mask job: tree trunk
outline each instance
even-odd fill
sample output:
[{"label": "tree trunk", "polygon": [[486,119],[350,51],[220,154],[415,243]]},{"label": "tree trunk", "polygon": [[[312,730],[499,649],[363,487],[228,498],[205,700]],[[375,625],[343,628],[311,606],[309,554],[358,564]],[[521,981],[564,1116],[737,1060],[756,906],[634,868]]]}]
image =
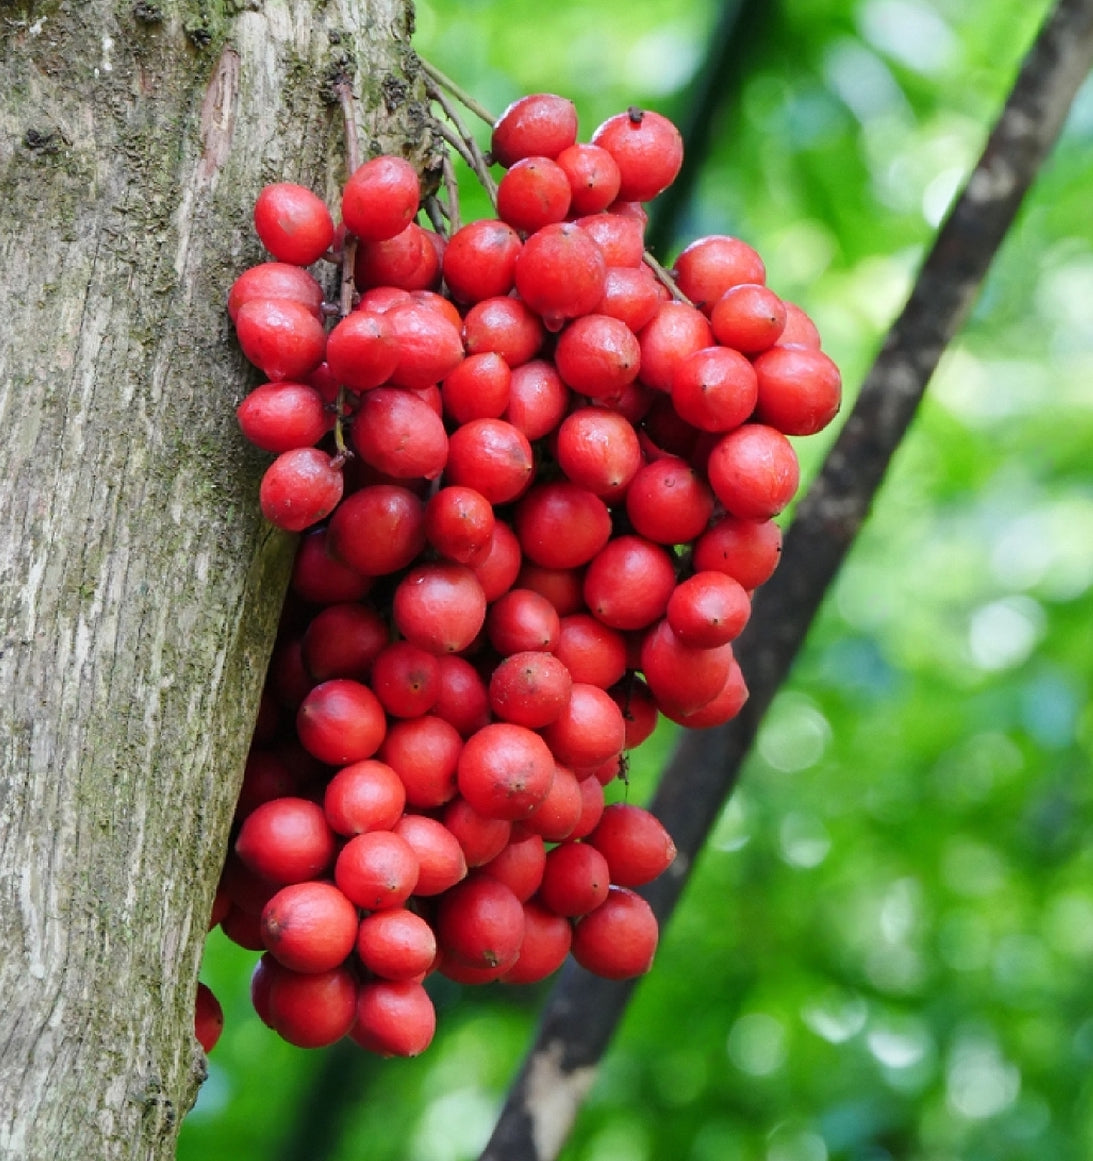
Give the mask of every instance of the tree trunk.
[{"label": "tree trunk", "polygon": [[266,180],[295,180],[330,195],[344,176],[344,129],[331,89],[344,78],[359,96],[363,152],[396,151],[421,161],[430,144],[422,92],[408,40],[413,20],[409,0],[28,0],[4,4],[0,32],[0,478],[5,483],[0,565],[0,1158],[171,1158],[180,1119],[193,1102],[205,1064],[192,1032],[194,993],[206,926],[294,544],[258,516],[256,483],[268,458],[246,449],[231,412],[255,378],[234,346],[224,309],[227,288],[243,267],[262,259],[249,218],[255,195]]}]

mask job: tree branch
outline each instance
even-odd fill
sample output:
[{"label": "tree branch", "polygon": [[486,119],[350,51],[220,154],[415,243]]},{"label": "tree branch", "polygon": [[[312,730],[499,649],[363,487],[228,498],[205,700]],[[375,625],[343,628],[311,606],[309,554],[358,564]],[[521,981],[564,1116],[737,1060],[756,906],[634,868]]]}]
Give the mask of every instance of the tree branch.
[{"label": "tree branch", "polygon": [[[651,805],[672,834],[680,852],[675,865],[645,892],[662,923],[670,917],[712,824],[735,785],[762,716],[787,675],[824,596],[865,519],[892,456],[906,432],[942,352],[962,326],[989,267],[1027,191],[1054,144],[1075,95],[1093,60],[1093,0],[1059,0],[1041,29],[972,174],[937,237],[900,316],[895,321],[823,468],[802,502],[787,536],[781,567],[757,595],[750,624],[739,643],[738,656],[752,694],[742,713],[726,726],[704,731],[683,731]],[[568,963],[547,1003],[536,1039],[516,1079],[480,1161],[551,1161],[558,1156],[636,983],[602,980]]]}]

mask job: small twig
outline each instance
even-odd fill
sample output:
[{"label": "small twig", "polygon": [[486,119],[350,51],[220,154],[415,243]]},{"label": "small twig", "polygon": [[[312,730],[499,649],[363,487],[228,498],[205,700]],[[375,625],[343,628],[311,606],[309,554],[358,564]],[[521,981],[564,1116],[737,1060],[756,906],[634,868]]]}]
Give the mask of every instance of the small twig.
[{"label": "small twig", "polygon": [[453,96],[469,110],[491,127],[496,123],[496,118],[474,98],[449,77],[427,61],[419,57],[423,69],[427,75],[435,84],[437,88],[445,90]]},{"label": "small twig", "polygon": [[350,86],[346,81],[337,85],[337,91],[344,118],[345,128],[348,172],[352,174],[359,168],[362,163],[356,114],[355,99]]},{"label": "small twig", "polygon": [[461,219],[458,184],[453,164],[450,155],[445,153],[442,164],[442,176],[447,194],[447,208],[450,230],[453,234],[458,231],[461,225]]},{"label": "small twig", "polygon": [[694,303],[681,291],[671,274],[647,249],[643,254],[643,262],[650,267],[656,277],[669,291],[673,299],[693,307]]},{"label": "small twig", "polygon": [[426,81],[426,89],[431,98],[438,103],[452,125],[446,125],[442,122],[437,122],[437,127],[441,134],[453,146],[475,174],[490,198],[491,204],[496,206],[497,185],[489,171],[489,161],[474,137],[466,128],[457,111],[440,88],[434,83]]}]

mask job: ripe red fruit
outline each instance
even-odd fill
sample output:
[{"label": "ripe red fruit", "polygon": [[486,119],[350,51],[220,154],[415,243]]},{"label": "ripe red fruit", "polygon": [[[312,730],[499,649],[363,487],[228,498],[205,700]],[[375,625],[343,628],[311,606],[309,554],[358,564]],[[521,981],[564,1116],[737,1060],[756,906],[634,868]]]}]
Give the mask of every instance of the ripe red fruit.
[{"label": "ripe red fruit", "polygon": [[326,971],[341,965],[352,951],[359,923],[356,908],[337,886],[323,881],[308,881],[286,885],[268,901],[262,911],[261,922],[264,945],[284,967],[305,973]]},{"label": "ripe red fruit", "polygon": [[358,996],[355,1021],[349,1032],[350,1037],[363,1048],[383,1056],[414,1057],[424,1051],[432,1041],[436,1025],[436,1012],[431,999],[421,984],[413,980],[381,981],[362,984]]},{"label": "ripe red fruit", "polygon": [[714,509],[714,497],[709,487],[686,461],[669,455],[645,464],[637,471],[627,491],[625,503],[627,515],[636,532],[649,540],[666,545],[689,543],[705,530]]},{"label": "ripe red fruit", "polygon": [[389,643],[376,658],[372,668],[370,686],[389,715],[400,718],[412,718],[427,713],[434,704],[439,692],[439,666],[437,657],[406,640],[399,640]]},{"label": "ripe red fruit", "polygon": [[673,273],[680,290],[693,302],[709,311],[731,286],[744,284],[763,285],[766,280],[765,266],[757,252],[741,239],[723,235],[709,235],[691,242],[678,256]]},{"label": "ripe red fruit", "polygon": [[575,143],[562,151],[555,159],[557,165],[564,171],[569,182],[571,193],[571,212],[575,214],[590,214],[605,210],[617,199],[621,178],[618,165],[611,153],[599,146],[586,143]]},{"label": "ripe red fruit", "polygon": [[373,758],[345,766],[335,774],[326,786],[323,802],[323,810],[332,829],[341,835],[350,836],[374,830],[387,830],[392,828],[401,816],[406,802],[405,789],[397,773],[388,765]]},{"label": "ripe red fruit", "polygon": [[293,300],[304,306],[316,320],[321,320],[322,315],[323,291],[316,279],[305,270],[297,266],[281,262],[267,262],[250,267],[237,277],[229,291],[227,305],[229,317],[234,323],[242,305],[249,300]]},{"label": "ripe red fruit", "polygon": [[[647,685],[642,679],[632,674],[609,690],[622,712],[626,728],[625,750],[632,750],[646,740],[655,730],[659,715],[659,707]],[[604,770],[596,772],[605,774],[608,782],[614,774]]]},{"label": "ripe red fruit", "polygon": [[586,841],[604,856],[609,870],[611,883],[627,887],[636,887],[652,881],[670,866],[676,855],[675,844],[659,819],[642,807],[627,803],[614,803],[605,807],[598,824]]},{"label": "ripe red fruit", "polygon": [[562,221],[570,210],[571,190],[568,178],[564,170],[548,157],[530,156],[515,162],[499,182],[496,196],[498,217],[517,230],[532,232],[548,224]]},{"label": "ripe red fruit", "polygon": [[265,186],[259,194],[254,207],[253,217],[256,231],[263,244],[278,261],[307,266],[318,260],[330,247],[334,236],[334,225],[329,211],[323,201],[309,189],[293,183],[282,182]]},{"label": "ripe red fruit", "polygon": [[489,722],[489,708],[487,688],[481,676],[472,664],[464,658],[452,655],[438,656],[439,673],[438,697],[431,713],[454,726],[461,736],[466,737]]},{"label": "ripe red fruit", "polygon": [[723,724],[737,715],[750,695],[738,663],[733,659],[721,691],[701,708],[689,714],[680,714],[670,710],[666,711],[666,715],[679,724],[696,729],[707,728]]},{"label": "ripe red fruit", "polygon": [[612,529],[610,513],[604,501],[590,491],[567,481],[554,481],[535,485],[516,506],[514,524],[523,554],[535,563],[547,568],[575,568],[587,563],[607,544]]},{"label": "ripe red fruit", "polygon": [[577,612],[561,618],[558,640],[552,655],[566,667],[574,681],[595,685],[606,689],[622,679],[627,667],[627,648],[624,636],[589,613]]},{"label": "ripe red fruit", "polygon": [[817,350],[821,348],[821,337],[815,324],[806,312],[796,304],[786,301],[784,305],[786,310],[786,324],[778,341],[778,345],[795,345]]},{"label": "ripe red fruit", "polygon": [[516,960],[524,935],[524,913],[522,903],[505,884],[479,870],[439,898],[436,913],[436,929],[439,946],[457,962],[472,968],[488,968],[508,967]]},{"label": "ripe red fruit", "polygon": [[485,726],[467,739],[458,761],[457,774],[459,791],[474,809],[489,817],[517,820],[529,814],[545,798],[554,775],[555,760],[543,738],[526,727],[498,721]]},{"label": "ripe red fruit", "polygon": [[434,896],[442,894],[466,877],[467,863],[458,839],[436,818],[418,814],[405,814],[395,826],[394,833],[405,840],[414,852],[419,862],[419,874],[414,893],[419,896]]},{"label": "ripe red fruit", "polygon": [[[252,996],[260,1016],[288,1043],[300,1048],[321,1048],[337,1042],[350,1030],[356,1014],[357,984],[353,974],[347,967],[338,967],[325,972],[306,974],[292,971],[264,958],[261,963],[269,965],[262,973],[256,971],[254,979],[265,982],[252,983]],[[263,1001],[258,998],[263,990],[265,994]]]},{"label": "ripe red fruit", "polygon": [[636,334],[651,321],[664,299],[661,286],[649,267],[645,264],[636,267],[608,266],[605,273],[604,295],[595,309],[597,313],[604,314],[620,319]]},{"label": "ripe red fruit", "polygon": [[590,235],[600,248],[608,268],[637,268],[642,264],[644,252],[644,223],[642,219],[630,214],[608,212],[582,216],[575,220],[577,224]]},{"label": "ripe red fruit", "polygon": [[676,368],[687,356],[699,350],[713,345],[713,336],[706,318],[698,309],[681,302],[672,301],[662,303],[653,317],[638,334],[641,361],[640,378],[645,385],[659,391],[670,392]]},{"label": "ripe red fruit", "polygon": [[667,549],[640,536],[624,535],[612,539],[590,563],[585,574],[583,588],[585,602],[593,615],[606,625],[619,630],[641,629],[651,624],[663,615],[676,582],[674,559]]},{"label": "ripe red fruit", "polygon": [[434,289],[440,282],[440,256],[434,241],[436,235],[411,221],[402,231],[392,237],[377,241],[362,241],[358,244],[354,268],[354,280],[359,290],[388,286],[410,291]]},{"label": "ripe red fruit", "polygon": [[722,572],[710,570],[697,572],[677,586],[669,599],[666,611],[667,621],[682,644],[697,648],[712,648],[734,640],[744,628],[750,616],[751,603],[746,591],[735,579]]},{"label": "ripe red fruit", "polygon": [[299,707],[296,718],[297,736],[307,752],[328,765],[342,766],[372,757],[382,742],[386,728],[384,711],[377,697],[367,686],[349,679],[332,679],[317,686],[308,693]]},{"label": "ripe red fruit", "polygon": [[483,589],[487,602],[495,601],[512,587],[520,570],[521,558],[519,543],[510,526],[503,521],[497,519],[488,549],[482,556],[475,558],[471,566]]},{"label": "ripe red fruit", "polygon": [[342,191],[342,216],[347,229],[362,240],[374,242],[392,238],[399,234],[411,223],[419,208],[420,184],[417,172],[410,163],[396,156],[380,155],[362,164],[350,175]]},{"label": "ripe red fruit", "polygon": [[371,587],[372,581],[333,557],[328,550],[328,529],[324,526],[308,531],[301,539],[297,548],[291,580],[291,591],[305,602],[320,605],[327,605],[345,601],[356,601],[362,599]]},{"label": "ripe red fruit", "polygon": [[561,715],[540,732],[557,762],[574,770],[586,769],[597,765],[622,750],[625,742],[625,724],[619,707],[607,692],[595,686],[574,681],[569,702]]},{"label": "ripe red fruit", "polygon": [[606,315],[591,313],[576,319],[562,330],[555,349],[555,364],[564,382],[576,392],[595,400],[615,398],[637,376],[640,362],[640,346],[637,338],[624,322]]},{"label": "ripe red fruit", "polygon": [[642,459],[640,444],[633,426],[626,417],[601,407],[578,408],[566,417],[558,428],[555,451],[558,464],[571,482],[610,502],[620,497],[641,465]]},{"label": "ripe red fruit", "polygon": [[473,303],[489,298],[507,295],[513,289],[515,262],[523,243],[512,225],[496,219],[481,219],[464,225],[449,238],[443,257],[443,274],[449,293],[458,302]]},{"label": "ripe red fruit", "polygon": [[531,309],[541,316],[548,330],[557,331],[565,321],[592,312],[603,296],[606,266],[602,251],[591,236],[574,223],[558,223],[545,226],[527,239],[515,265],[515,284],[520,296]]},{"label": "ripe red fruit", "polygon": [[539,156],[553,158],[576,141],[578,129],[577,111],[572,101],[554,94],[542,93],[524,96],[510,104],[496,121],[492,131],[490,154],[495,163],[508,168],[524,157]]},{"label": "ripe red fruit", "polygon": [[523,561],[515,583],[517,587],[528,589],[546,597],[562,617],[583,609],[584,605],[581,589],[582,575],[580,569],[557,569],[540,566],[529,561]]},{"label": "ripe red fruit", "polygon": [[560,627],[559,617],[555,608],[546,598],[530,590],[511,589],[496,600],[488,609],[485,627],[491,645],[502,656],[536,650],[549,651],[556,645]]},{"label": "ripe red fruit", "polygon": [[570,697],[572,678],[565,664],[549,653],[538,651],[513,652],[495,667],[489,682],[490,706],[499,719],[535,729],[548,724],[561,714]]},{"label": "ripe red fruit", "polygon": [[676,366],[671,383],[672,404],[680,417],[693,426],[707,432],[727,432],[745,422],[755,409],[758,392],[755,370],[749,360],[737,351],[723,346],[715,346],[701,349],[687,356]]},{"label": "ripe red fruit", "polygon": [[612,886],[606,900],[597,908],[579,920],[574,927],[571,950],[578,963],[587,970],[603,977],[616,980],[630,978],[643,974],[651,967],[659,937],[657,921],[648,903],[633,891],[621,886]]},{"label": "ripe red fruit", "polygon": [[425,531],[429,543],[438,554],[454,562],[465,564],[471,563],[488,548],[495,523],[493,507],[485,497],[474,488],[453,485],[441,488],[430,497],[425,507]]},{"label": "ripe red fruit", "polygon": [[400,480],[436,478],[444,468],[448,452],[448,439],[441,418],[417,392],[394,387],[380,387],[364,394],[352,428],[352,443],[363,461],[389,477]]},{"label": "ripe red fruit", "polygon": [[486,617],[486,597],[482,586],[470,568],[453,562],[441,561],[420,565],[406,574],[396,587],[392,602],[393,619],[398,630],[405,638],[421,648],[435,654],[460,653],[469,646],[482,628]]},{"label": "ripe red fruit", "polygon": [[247,868],[273,884],[284,885],[317,878],[330,866],[335,854],[335,837],[320,806],[311,800],[295,797],[283,797],[258,805],[244,819],[234,846],[235,853]]},{"label": "ripe red fruit", "polygon": [[363,682],[369,675],[376,658],[389,642],[389,630],[385,621],[373,607],[353,601],[328,605],[315,614],[307,625],[301,643],[301,658],[308,674],[315,684],[334,678],[349,678]]},{"label": "ripe red fruit", "polygon": [[711,328],[718,343],[749,355],[764,351],[777,343],[785,327],[787,316],[786,306],[775,293],[763,285],[752,283],[743,283],[729,288],[710,308]]},{"label": "ripe red fruit", "polygon": [[326,410],[321,395],[309,385],[282,381],[263,384],[251,391],[235,411],[242,433],[248,441],[265,451],[279,453],[314,445],[330,427],[333,418]]},{"label": "ripe red fruit", "polygon": [[513,369],[509,387],[509,400],[504,417],[530,440],[538,440],[555,429],[566,414],[572,394],[562,380],[552,362],[535,358]]},{"label": "ripe red fruit", "polygon": [[582,842],[564,842],[547,853],[543,877],[537,896],[540,902],[555,914],[571,918],[589,913],[607,899],[610,883],[608,864],[603,854],[592,846]]},{"label": "ripe red fruit", "polygon": [[264,517],[276,526],[291,532],[303,531],[331,513],[343,497],[344,483],[341,465],[326,452],[314,447],[302,447],[283,452],[265,471],[259,488],[259,501]]},{"label": "ripe red fruit", "polygon": [[663,712],[681,715],[696,712],[716,696],[724,686],[733,658],[730,644],[710,649],[697,649],[684,645],[675,634],[667,620],[663,619],[646,631],[642,639],[640,653],[640,667],[652,693]]},{"label": "ripe red fruit", "polygon": [[237,338],[245,357],[262,370],[269,380],[301,380],[316,368],[324,359],[326,335],[315,314],[304,303],[291,299],[271,299],[249,298],[238,308],[235,320]]},{"label": "ripe red fruit", "polygon": [[748,519],[762,519],[772,517],[783,510],[796,493],[799,481],[799,466],[795,451],[785,435],[773,428],[760,423],[748,423],[723,436],[708,455],[707,470],[710,484],[718,499],[733,516]]},{"label": "ripe red fruit", "polygon": [[327,337],[326,361],[331,373],[339,383],[354,391],[365,391],[379,386],[390,378],[400,357],[398,342],[391,323],[386,315],[373,310],[356,310],[337,323]]},{"label": "ripe red fruit", "polygon": [[581,817],[583,805],[580,783],[575,774],[564,766],[557,766],[552,783],[547,795],[531,814],[524,819],[522,824],[525,828],[538,834],[547,842],[556,843],[569,838]]},{"label": "ripe red fruit", "polygon": [[210,1053],[218,1041],[223,1029],[224,1019],[222,1007],[209,987],[203,982],[199,982],[197,986],[195,1005],[195,1036],[206,1054]]},{"label": "ripe red fruit", "polygon": [[619,200],[648,202],[669,186],[678,174],[683,161],[683,143],[681,134],[671,121],[657,113],[632,107],[626,112],[614,115],[601,124],[591,135],[591,143],[607,150],[615,159],[620,172]]},{"label": "ripe red fruit", "polygon": [[518,823],[513,823],[509,842],[497,855],[483,866],[483,871],[504,884],[524,903],[531,898],[540,884],[545,865],[546,849],[542,836]]},{"label": "ripe red fruit", "polygon": [[817,433],[829,424],[838,412],[841,401],[841,375],[833,361],[821,351],[803,347],[779,345],[759,355],[755,362],[758,391],[756,419],[787,435],[803,436]]},{"label": "ripe red fruit", "polygon": [[334,511],[329,524],[330,550],[336,558],[365,576],[380,576],[398,571],[408,566],[425,547],[424,504],[413,492],[399,485],[379,484],[365,487],[345,498]]},{"label": "ripe red fruit", "polygon": [[484,298],[471,306],[464,317],[463,330],[464,347],[468,355],[491,352],[501,355],[510,368],[515,369],[535,357],[543,343],[545,332],[541,319],[519,298],[508,296]]},{"label": "ripe red fruit", "polygon": [[439,382],[459,365],[465,354],[460,331],[461,321],[457,313],[454,318],[418,300],[391,307],[385,316],[393,330],[399,356],[390,380],[401,386],[420,389]]},{"label": "ripe red fruit", "polygon": [[356,905],[366,910],[374,911],[401,906],[414,890],[419,876],[419,860],[405,839],[390,831],[373,831],[351,837],[341,850],[335,863],[334,875],[338,888]]},{"label": "ripe red fruit", "polygon": [[489,818],[475,810],[461,797],[457,797],[445,806],[442,816],[443,825],[458,841],[468,867],[477,867],[492,860],[507,844],[511,835],[512,825],[509,820]]},{"label": "ripe red fruit", "polygon": [[534,900],[524,902],[525,922],[524,937],[517,960],[500,978],[507,984],[529,984],[538,982],[550,976],[562,966],[569,952],[572,936],[571,924],[564,918],[553,913]]},{"label": "ripe red fruit", "polygon": [[508,406],[512,372],[502,356],[494,351],[483,351],[467,356],[444,380],[441,388],[444,416],[458,424],[477,418],[501,418]]},{"label": "ripe red fruit", "polygon": [[357,952],[365,968],[383,978],[390,980],[407,980],[420,979],[429,969],[436,957],[437,945],[433,930],[422,917],[404,908],[396,908],[374,913],[361,921],[356,942]]},{"label": "ripe red fruit", "polygon": [[716,521],[696,542],[693,551],[693,564],[696,569],[720,571],[736,579],[749,593],[771,577],[780,559],[782,540],[781,528],[770,519],[743,519],[727,514]]},{"label": "ripe red fruit", "polygon": [[456,767],[462,747],[462,738],[454,726],[438,717],[428,715],[391,722],[379,756],[396,771],[406,790],[407,802],[412,806],[423,809],[441,806],[456,794]]},{"label": "ripe red fruit", "polygon": [[476,419],[462,425],[450,436],[445,477],[445,483],[473,487],[483,494],[490,503],[498,505],[514,500],[524,491],[531,479],[534,466],[534,458],[528,438],[510,423],[500,419]]}]

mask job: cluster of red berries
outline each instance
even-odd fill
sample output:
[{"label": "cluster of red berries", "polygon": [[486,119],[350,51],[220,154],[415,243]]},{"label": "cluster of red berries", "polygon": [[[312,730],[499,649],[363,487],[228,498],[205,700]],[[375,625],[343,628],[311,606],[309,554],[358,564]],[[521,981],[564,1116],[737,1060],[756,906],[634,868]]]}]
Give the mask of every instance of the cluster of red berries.
[{"label": "cluster of red berries", "polygon": [[[462,983],[539,981],[571,955],[590,971],[620,980],[648,970],[657,944],[657,921],[636,888],[665,871],[676,853],[666,829],[643,807],[604,800],[629,751],[651,734],[660,713],[685,726],[709,727],[735,716],[748,695],[731,647],[750,615],[750,593],[774,571],[782,539],[774,519],[798,488],[798,462],[788,437],[820,431],[839,409],[841,381],[806,314],[769,290],[759,254],[736,237],[707,236],[684,249],[669,277],[645,255],[643,206],[674,180],[683,159],[680,133],[660,114],[633,109],[611,118],[580,144],[573,103],[546,93],[516,101],[494,125],[490,158],[506,170],[497,187],[497,215],[442,234],[419,224],[419,176],[405,160],[381,155],[358,167],[344,187],[339,228],[318,196],[293,184],[267,186],[254,208],[257,233],[275,260],[250,268],[232,286],[228,305],[243,352],[268,378],[237,409],[243,434],[276,457],[260,485],[261,510],[277,526],[303,533],[246,772],[214,919],[233,941],[262,952],[251,987],[257,1013],[289,1042],[314,1047],[348,1036],[380,1054],[418,1054],[432,1039],[436,1015],[422,981],[434,970]],[[304,267],[333,252],[353,273],[353,309],[328,327],[322,287]]]}]

